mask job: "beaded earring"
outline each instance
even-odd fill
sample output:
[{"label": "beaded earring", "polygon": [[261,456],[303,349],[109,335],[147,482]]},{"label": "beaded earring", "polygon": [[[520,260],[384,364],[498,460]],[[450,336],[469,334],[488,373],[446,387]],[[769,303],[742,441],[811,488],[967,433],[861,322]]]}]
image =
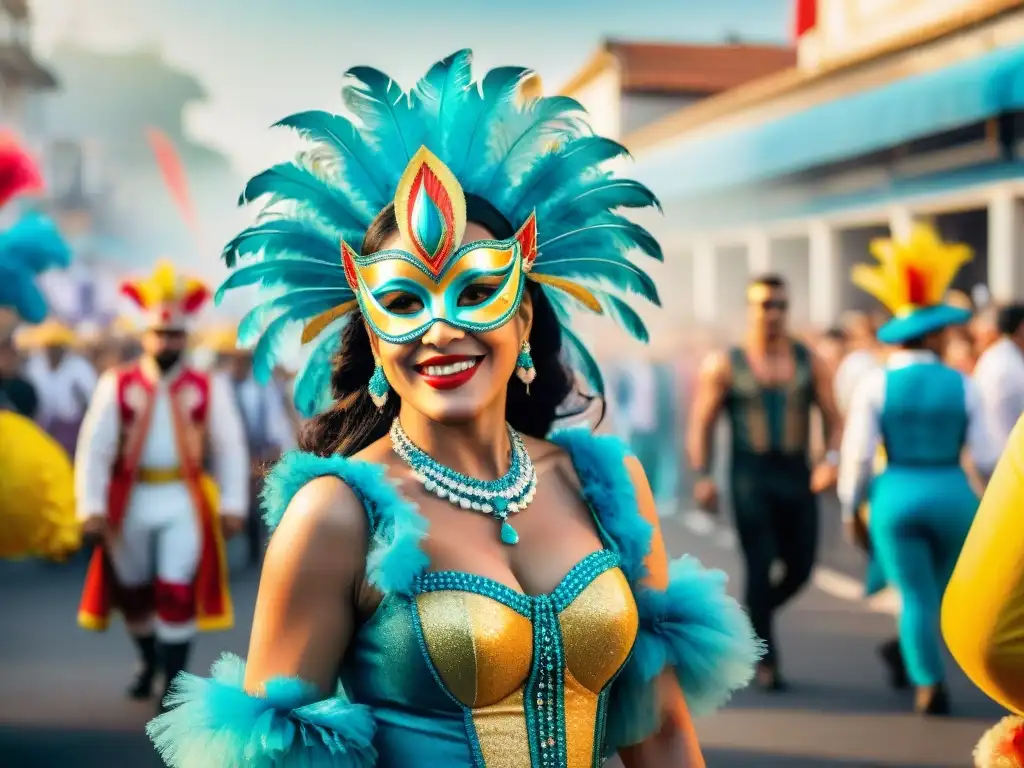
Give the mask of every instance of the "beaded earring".
[{"label": "beaded earring", "polygon": [[390,386],[380,362],[375,353],[374,358],[375,365],[373,373],[368,383],[368,392],[373,403],[378,409],[382,409],[387,402]]},{"label": "beaded earring", "polygon": [[516,375],[527,387],[527,393],[529,390],[529,385],[536,379],[536,370],[530,353],[531,349],[528,341],[524,340],[521,347],[517,360]]}]

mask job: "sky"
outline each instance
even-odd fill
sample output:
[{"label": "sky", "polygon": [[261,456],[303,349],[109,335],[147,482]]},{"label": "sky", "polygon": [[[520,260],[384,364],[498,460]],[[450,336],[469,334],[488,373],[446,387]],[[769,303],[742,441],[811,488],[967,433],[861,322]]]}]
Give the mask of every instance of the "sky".
[{"label": "sky", "polygon": [[473,48],[478,69],[510,64],[529,66],[540,72],[547,90],[560,86],[581,66],[605,37],[635,40],[718,42],[731,33],[751,42],[787,42],[792,0],[516,0],[251,0],[32,0],[35,42],[41,56],[62,42],[100,50],[123,51],[144,46],[159,46],[169,63],[198,77],[208,94],[204,101],[189,106],[184,120],[190,136],[225,153],[241,174],[250,174],[281,158],[282,145],[291,137],[267,129],[276,120],[295,111],[335,108],[344,71],[354,65],[378,66],[402,84],[411,84],[437,60],[461,48]]}]

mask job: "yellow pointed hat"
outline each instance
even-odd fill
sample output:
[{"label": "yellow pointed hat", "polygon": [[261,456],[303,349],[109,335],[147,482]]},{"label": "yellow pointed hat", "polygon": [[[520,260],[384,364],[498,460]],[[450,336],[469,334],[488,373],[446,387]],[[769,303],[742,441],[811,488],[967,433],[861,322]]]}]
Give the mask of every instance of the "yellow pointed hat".
[{"label": "yellow pointed hat", "polygon": [[879,329],[878,340],[886,344],[897,344],[926,335],[947,326],[965,323],[972,317],[970,311],[946,302],[949,289],[961,266],[974,258],[970,246],[943,242],[932,225],[916,223],[907,239],[886,238],[873,240],[870,245],[871,254],[880,262],[876,265],[857,264],[852,271],[852,282],[877,299],[893,314],[893,318]]},{"label": "yellow pointed hat", "polygon": [[209,288],[200,280],[177,272],[170,261],[162,260],[156,266],[152,275],[145,279],[127,280],[121,284],[121,293],[131,299],[147,316],[146,326],[151,329],[188,330],[192,320],[211,296]]}]

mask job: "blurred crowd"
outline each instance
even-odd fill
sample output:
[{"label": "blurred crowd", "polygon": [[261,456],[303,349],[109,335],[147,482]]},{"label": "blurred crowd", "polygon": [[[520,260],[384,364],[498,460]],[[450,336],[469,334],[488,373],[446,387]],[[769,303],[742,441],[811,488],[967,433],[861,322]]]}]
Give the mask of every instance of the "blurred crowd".
[{"label": "blurred crowd", "polygon": [[[125,324],[115,324],[107,328],[73,328],[53,318],[35,326],[19,325],[13,316],[0,316],[0,408],[16,412],[35,421],[74,458],[79,431],[101,375],[107,370],[138,358],[141,352],[138,330]],[[268,385],[256,381],[249,352],[237,348],[235,330],[227,327],[210,327],[194,336],[190,363],[228,379],[243,420],[252,464],[250,497],[256,505],[265,468],[294,447],[301,422],[291,399],[292,372],[279,368]],[[258,514],[249,514],[252,528],[245,542],[233,543],[232,564],[238,566],[259,564],[265,537]]]},{"label": "blurred crowd", "polygon": [[[726,333],[692,327],[671,338],[660,338],[647,348],[635,347],[636,355],[608,358],[603,361],[609,429],[626,439],[645,465],[660,505],[668,512],[690,504],[691,479],[684,452],[687,419],[701,362],[709,353],[734,341]],[[106,328],[71,328],[54,319],[37,326],[17,327],[13,318],[0,317],[0,405],[36,420],[73,455],[77,432],[99,376],[106,370],[139,356],[138,331],[123,322]],[[300,423],[290,399],[292,373],[279,368],[271,385],[259,385],[252,376],[251,357],[236,348],[234,331],[220,326],[196,335],[192,358],[200,367],[219,371],[233,380],[246,421],[255,466],[264,466],[293,446]],[[858,371],[857,358],[878,360],[877,330],[887,319],[886,313],[846,312],[832,329],[801,329],[794,334],[816,351],[834,376],[837,399],[842,409],[848,403]],[[950,302],[972,309],[973,317],[969,324],[949,330],[945,362],[970,375],[981,355],[1000,339],[999,306],[974,307],[969,296],[953,292]],[[812,453],[823,454],[822,431],[815,428]]]},{"label": "blurred crowd", "polygon": [[[685,455],[686,428],[701,363],[710,353],[736,342],[735,334],[696,327],[680,334],[672,343],[662,339],[647,349],[637,349],[637,357],[621,357],[604,360],[609,411],[613,430],[628,441],[646,467],[660,505],[667,512],[691,505],[692,478]],[[851,311],[843,314],[832,328],[796,328],[793,335],[814,350],[832,373],[839,409],[846,411],[860,372],[876,364],[883,351],[877,340],[877,330],[890,318],[888,313],[880,309],[875,312]],[[971,376],[981,355],[1000,340],[999,315],[1004,308],[992,303],[979,307],[966,294],[953,290],[946,299],[949,303],[972,310],[970,323],[948,329],[944,362]],[[812,429],[812,458],[820,458],[825,452],[822,429]]]}]

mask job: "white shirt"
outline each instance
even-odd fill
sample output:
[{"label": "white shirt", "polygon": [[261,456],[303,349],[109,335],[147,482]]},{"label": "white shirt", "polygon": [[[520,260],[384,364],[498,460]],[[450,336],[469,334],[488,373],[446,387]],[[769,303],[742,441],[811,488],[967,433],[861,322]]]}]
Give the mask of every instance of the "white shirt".
[{"label": "white shirt", "polygon": [[1004,337],[981,355],[974,370],[974,378],[996,447],[1001,452],[1005,446],[1013,427],[1024,412],[1024,353],[1012,340]]},{"label": "white shirt", "polygon": [[834,377],[834,392],[837,405],[844,417],[849,411],[854,393],[863,376],[871,371],[881,368],[882,364],[875,354],[871,350],[859,349],[851,352],[844,357],[837,370]]},{"label": "white shirt", "polygon": [[39,402],[37,420],[44,425],[54,419],[66,422],[77,422],[82,418],[97,385],[97,375],[92,365],[85,358],[67,352],[56,368],[52,368],[44,353],[36,353],[26,361],[24,372],[35,388]]},{"label": "white shirt", "polygon": [[262,434],[265,440],[283,453],[294,449],[297,444],[292,424],[285,411],[280,392],[275,384],[261,385],[250,375],[245,381],[236,385],[229,377],[226,383],[236,391],[242,417],[252,434]]},{"label": "white shirt", "polygon": [[[845,423],[837,490],[844,516],[851,516],[863,500],[868,485],[874,474],[873,467],[880,440],[880,418],[884,408],[886,391],[886,368],[877,368],[865,374],[854,393],[849,413]],[[967,420],[966,446],[975,465],[984,474],[990,474],[999,459],[1000,451],[993,441],[978,391],[972,380],[964,376],[964,391]],[[887,368],[899,368],[916,363],[937,361],[936,356],[931,352],[901,350],[890,355]]]},{"label": "white shirt", "polygon": [[[83,423],[76,452],[75,489],[79,515],[82,519],[106,513],[108,489],[114,465],[118,457],[121,432],[117,371],[110,371],[101,377]],[[250,466],[244,430],[233,393],[224,377],[214,376],[210,382],[207,432],[210,445],[213,475],[220,491],[220,515],[244,516],[248,513]],[[151,420],[139,461],[139,466],[160,469],[180,466],[167,378],[157,384]]]}]

